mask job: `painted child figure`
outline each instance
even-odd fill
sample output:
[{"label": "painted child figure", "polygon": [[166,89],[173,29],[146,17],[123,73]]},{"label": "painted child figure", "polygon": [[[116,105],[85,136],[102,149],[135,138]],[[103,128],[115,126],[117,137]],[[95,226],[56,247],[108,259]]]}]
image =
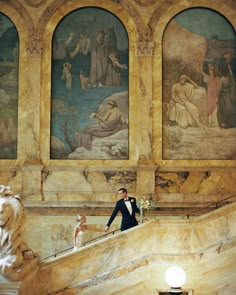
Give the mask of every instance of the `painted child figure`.
[{"label": "painted child figure", "polygon": [[86,90],[89,83],[89,79],[90,78],[86,77],[85,76],[81,70],[80,74],[81,90]]}]

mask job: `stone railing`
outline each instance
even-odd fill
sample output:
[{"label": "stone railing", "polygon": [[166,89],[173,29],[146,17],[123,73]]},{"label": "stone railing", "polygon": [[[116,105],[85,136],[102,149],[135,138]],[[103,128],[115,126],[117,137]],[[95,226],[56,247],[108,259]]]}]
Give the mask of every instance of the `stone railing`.
[{"label": "stone railing", "polygon": [[[154,267],[163,272],[174,261],[185,266],[188,270],[189,276],[189,286],[185,286],[191,289],[193,284],[196,291],[202,281],[210,288],[216,288],[223,282],[218,278],[207,279],[204,274],[214,272],[215,268],[223,269],[224,261],[230,259],[233,252],[235,254],[236,228],[231,226],[235,222],[236,214],[236,204],[234,203],[193,219],[172,220],[154,219],[129,230],[117,234],[81,248],[77,251],[66,254],[46,262],[41,262],[40,278],[44,283],[38,287],[38,294],[49,294],[67,288],[72,287],[78,290],[78,294],[86,294],[87,288],[103,288],[105,283],[112,279],[114,289],[120,288],[119,280],[122,280],[124,286],[129,284],[129,280],[123,279],[133,275],[132,280],[141,283],[145,278],[148,269]],[[162,278],[160,277],[155,280],[159,288],[165,288],[166,286]],[[226,278],[228,274],[226,267],[221,274],[221,278]],[[141,272],[141,277],[136,275],[137,271]],[[98,290],[93,294],[100,294]],[[203,263],[205,268],[202,268]]]}]

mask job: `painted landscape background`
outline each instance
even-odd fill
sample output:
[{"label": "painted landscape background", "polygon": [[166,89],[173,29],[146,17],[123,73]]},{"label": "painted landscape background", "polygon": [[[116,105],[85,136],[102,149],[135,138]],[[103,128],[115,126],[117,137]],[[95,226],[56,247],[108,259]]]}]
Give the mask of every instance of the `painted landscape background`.
[{"label": "painted landscape background", "polygon": [[[235,83],[236,67],[235,63],[236,53],[236,37],[234,28],[231,25],[223,16],[212,10],[201,8],[192,8],[177,15],[168,25],[165,31],[163,42],[163,159],[197,160],[206,159],[218,160],[225,159],[236,159],[236,88]],[[187,99],[190,103],[176,106],[173,96],[176,94],[176,89],[179,89],[180,78],[183,74],[189,80],[185,81],[190,89],[193,88],[193,94],[186,94],[183,100]],[[231,74],[225,74],[226,63],[225,54],[230,52],[231,58]],[[209,78],[209,67],[214,67],[212,76]],[[231,94],[225,95],[226,92]]]},{"label": "painted landscape background", "polygon": [[[75,11],[64,17],[56,29],[53,38],[52,79],[51,110],[51,159],[128,159],[128,71],[128,38],[126,30],[120,20],[109,12],[98,8],[83,8]],[[118,131],[108,136],[99,136],[94,132],[89,140],[92,141],[91,146],[83,145],[81,138],[85,136],[85,128],[102,122],[91,117],[91,113],[97,113],[104,117],[109,108],[105,101],[112,100],[116,102],[117,108],[121,111],[126,122],[122,127],[117,127]],[[115,61],[110,60],[115,56]]]}]

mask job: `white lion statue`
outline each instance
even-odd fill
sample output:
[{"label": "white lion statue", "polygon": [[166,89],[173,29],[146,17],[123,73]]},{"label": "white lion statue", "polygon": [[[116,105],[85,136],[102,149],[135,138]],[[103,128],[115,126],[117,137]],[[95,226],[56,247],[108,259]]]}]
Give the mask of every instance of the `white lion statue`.
[{"label": "white lion statue", "polygon": [[23,240],[22,235],[23,230],[24,232],[26,221],[26,217],[23,204],[21,199],[19,195],[13,195],[10,186],[0,185],[0,276],[3,278],[11,278],[14,268],[18,267],[22,264],[24,259],[27,257],[27,259],[35,257],[33,252],[26,244]]}]

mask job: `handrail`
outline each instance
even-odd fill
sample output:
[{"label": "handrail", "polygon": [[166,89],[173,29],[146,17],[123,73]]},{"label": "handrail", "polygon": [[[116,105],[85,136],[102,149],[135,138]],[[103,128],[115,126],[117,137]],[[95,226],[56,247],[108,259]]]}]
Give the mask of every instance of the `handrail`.
[{"label": "handrail", "polygon": [[[188,218],[189,219],[191,215],[195,213],[211,207],[214,206],[215,206],[217,210],[218,207],[218,204],[222,203],[222,202],[232,198],[235,197],[236,197],[236,194],[232,195],[219,201],[212,203],[208,205],[195,210],[190,212],[183,216]],[[120,231],[120,229],[117,229],[113,231],[102,235],[92,239],[85,242],[84,243],[84,247],[85,245],[100,239],[112,234],[114,235],[115,233]],[[73,249],[73,245],[72,247],[65,249],[49,256],[45,257],[39,260],[41,261],[45,260],[49,258],[56,257],[61,254],[68,251]]]},{"label": "handrail", "polygon": [[222,202],[232,198],[235,197],[236,197],[236,194],[232,195],[219,201],[212,203],[208,205],[195,210],[190,212],[184,216],[187,217],[188,220],[190,216],[191,215],[195,213],[203,210],[213,206],[215,205],[216,206],[215,210],[216,209],[218,208],[218,204],[222,203]]},{"label": "handrail", "polygon": [[[120,229],[115,229],[117,230],[114,230],[110,232],[97,237],[90,240],[84,242],[84,246],[89,243],[92,242],[93,242],[100,239],[105,237],[109,235],[114,235],[115,233],[120,231]],[[40,261],[41,261],[54,257],[55,259],[58,255],[73,249],[74,248],[72,245],[71,247],[55,253],[55,254],[50,255],[46,257],[40,259]]]},{"label": "handrail", "polygon": [[89,243],[93,242],[100,239],[101,238],[105,237],[112,234],[114,235],[115,233],[120,231],[120,229],[117,229],[113,231],[97,237],[90,240],[84,242],[84,246],[85,245]]}]

